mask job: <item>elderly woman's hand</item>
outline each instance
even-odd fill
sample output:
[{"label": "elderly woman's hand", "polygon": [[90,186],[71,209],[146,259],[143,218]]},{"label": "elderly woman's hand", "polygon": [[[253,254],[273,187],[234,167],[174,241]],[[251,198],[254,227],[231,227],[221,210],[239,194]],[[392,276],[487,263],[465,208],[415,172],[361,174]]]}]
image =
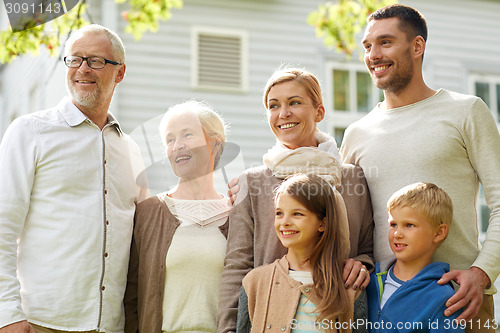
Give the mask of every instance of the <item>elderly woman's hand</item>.
[{"label": "elderly woman's hand", "polygon": [[345,283],[345,287],[349,288],[351,285],[353,289],[365,289],[368,285],[370,280],[370,276],[368,271],[366,267],[362,262],[350,258],[345,260],[344,264],[343,277]]}]

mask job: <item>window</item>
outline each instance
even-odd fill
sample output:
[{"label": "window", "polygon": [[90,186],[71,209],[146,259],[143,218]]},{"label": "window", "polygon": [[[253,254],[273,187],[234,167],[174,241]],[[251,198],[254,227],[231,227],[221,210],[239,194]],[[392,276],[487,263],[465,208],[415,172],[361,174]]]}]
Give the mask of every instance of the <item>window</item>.
[{"label": "window", "polygon": [[483,99],[490,109],[496,122],[500,122],[500,76],[478,75],[473,75],[471,78],[472,94],[473,94]]},{"label": "window", "polygon": [[484,194],[483,188],[484,187],[480,186],[479,196],[478,215],[478,228],[480,235],[480,241],[483,241],[484,239],[485,234],[489,225],[489,222],[491,211],[487,205],[486,202]]},{"label": "window", "polygon": [[[471,75],[470,86],[471,93],[483,99],[490,109],[497,124],[499,127],[500,117],[500,76],[486,75]],[[488,227],[491,210],[489,208],[486,203],[482,186],[481,186],[479,195],[478,216],[478,226],[480,233],[480,239],[484,241],[484,236]]]},{"label": "window", "polygon": [[349,72],[346,70],[339,70],[335,69],[333,72],[333,109],[340,111],[345,111],[349,109],[350,92],[349,88]]},{"label": "window", "polygon": [[239,31],[199,27],[194,27],[192,31],[192,86],[195,88],[213,90],[238,91],[242,92],[247,90],[247,36],[245,32]]},{"label": "window", "polygon": [[340,148],[346,128],[344,127],[335,127],[334,130],[333,135],[338,147]]},{"label": "window", "polygon": [[325,93],[325,106],[328,111],[327,123],[330,130],[334,135],[338,145],[342,142],[344,132],[348,125],[364,116],[379,102],[383,100],[383,92],[377,88],[372,82],[371,78],[365,67],[361,64],[355,63],[331,63],[327,65],[327,79]]},{"label": "window", "polygon": [[331,77],[332,109],[335,112],[359,113],[363,115],[370,111],[380,99],[379,98],[378,90],[372,83],[371,77],[363,66],[357,66],[350,64],[344,64],[342,65],[332,65],[328,75]]},{"label": "window", "polygon": [[373,101],[374,90],[372,88],[373,84],[370,76],[368,73],[356,72],[357,94],[357,111],[365,113],[369,112],[374,106]]}]

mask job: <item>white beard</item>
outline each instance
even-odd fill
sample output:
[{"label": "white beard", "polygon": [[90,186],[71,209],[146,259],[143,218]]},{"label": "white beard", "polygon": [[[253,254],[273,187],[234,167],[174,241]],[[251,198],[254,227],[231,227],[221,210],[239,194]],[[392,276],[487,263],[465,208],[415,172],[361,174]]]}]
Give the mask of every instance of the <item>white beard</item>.
[{"label": "white beard", "polygon": [[82,92],[77,90],[72,84],[67,84],[68,91],[74,102],[78,104],[87,108],[91,108],[97,105],[98,102],[100,97],[100,90],[98,89],[93,90],[95,91],[89,92]]}]

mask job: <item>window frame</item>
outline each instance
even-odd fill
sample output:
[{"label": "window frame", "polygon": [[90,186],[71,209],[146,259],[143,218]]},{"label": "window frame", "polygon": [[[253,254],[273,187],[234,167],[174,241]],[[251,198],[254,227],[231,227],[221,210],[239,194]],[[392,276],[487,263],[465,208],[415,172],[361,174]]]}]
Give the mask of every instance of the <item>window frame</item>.
[{"label": "window frame", "polygon": [[[371,101],[372,107],[366,112],[358,111],[357,90],[357,72],[365,73],[369,75],[365,65],[362,63],[328,62],[325,66],[326,79],[325,82],[325,88],[323,92],[325,101],[325,107],[327,114],[326,121],[329,132],[335,133],[336,129],[346,128],[352,123],[362,118],[374,107],[380,102],[380,97],[381,91],[372,82],[371,87]],[[334,89],[333,74],[334,70],[338,70],[347,71],[349,74],[349,93],[348,100],[351,107],[347,110],[334,110]],[[340,146],[341,142],[336,142]]]},{"label": "window frame", "polygon": [[[497,96],[500,92],[498,92],[496,87],[500,85],[500,75],[488,74],[482,74],[474,73],[469,75],[468,80],[468,89],[470,94],[477,96],[476,87],[476,83],[487,83],[489,86],[489,101],[485,101],[488,105],[490,110],[499,130],[500,130],[500,107],[499,102],[500,96]],[[479,193],[477,208],[479,238],[481,242],[484,240],[490,217],[488,213],[492,212],[488,208],[485,198],[482,186],[481,187]]]}]

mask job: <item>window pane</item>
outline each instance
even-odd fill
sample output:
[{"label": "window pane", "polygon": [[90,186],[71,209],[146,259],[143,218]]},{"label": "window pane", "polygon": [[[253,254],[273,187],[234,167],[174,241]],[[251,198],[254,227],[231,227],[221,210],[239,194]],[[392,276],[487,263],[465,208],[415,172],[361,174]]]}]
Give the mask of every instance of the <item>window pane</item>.
[{"label": "window pane", "polygon": [[476,96],[477,96],[483,99],[483,101],[489,106],[487,107],[491,107],[490,104],[489,84],[484,82],[476,82],[475,84]]},{"label": "window pane", "polygon": [[489,223],[489,222],[491,211],[487,205],[481,205],[480,211],[481,209],[480,224],[480,231],[484,233],[486,233]]},{"label": "window pane", "polygon": [[498,117],[497,120],[500,121],[500,84],[497,84],[496,86],[496,90],[497,106],[497,113]]},{"label": "window pane", "polygon": [[336,127],[334,129],[334,137],[338,147],[340,148],[343,139],[344,133],[346,128],[342,128]]},{"label": "window pane", "polygon": [[377,89],[379,96],[378,102],[383,102],[385,98],[384,93],[385,92],[381,89]]},{"label": "window pane", "polygon": [[372,85],[371,78],[369,74],[364,72],[356,72],[357,88],[357,111],[366,113],[371,110],[375,106],[372,103]]},{"label": "window pane", "polygon": [[349,72],[344,70],[333,70],[333,85],[334,93],[333,91],[334,103],[334,111],[345,111],[349,110]]},{"label": "window pane", "polygon": [[484,192],[482,184],[480,187],[479,194],[479,201],[478,203],[480,208],[479,215],[479,231],[485,234],[489,225],[489,222],[491,211],[487,205],[486,202]]}]

